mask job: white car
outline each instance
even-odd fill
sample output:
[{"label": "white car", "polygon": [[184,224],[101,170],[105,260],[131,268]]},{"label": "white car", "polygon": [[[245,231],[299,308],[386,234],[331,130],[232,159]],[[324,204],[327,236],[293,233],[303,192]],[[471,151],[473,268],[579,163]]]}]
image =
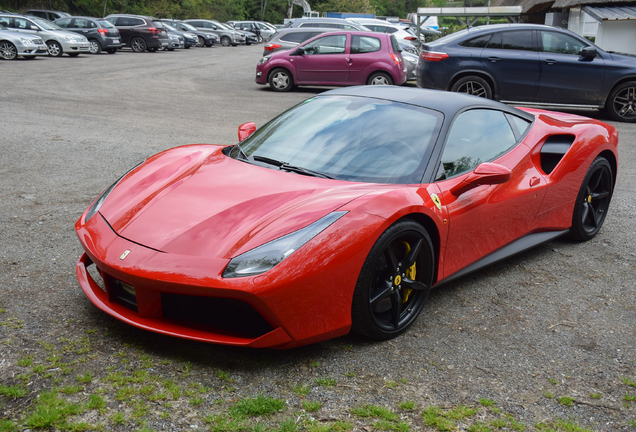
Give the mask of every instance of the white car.
[{"label": "white car", "polygon": [[39,55],[48,55],[47,45],[44,42],[39,36],[24,35],[0,25],[0,58],[7,60],[11,60],[16,59],[21,56],[26,59],[32,59]]},{"label": "white car", "polygon": [[55,24],[47,20],[35,17],[29,17],[12,14],[0,14],[0,24],[15,31],[33,36],[39,36],[46,44],[48,48],[48,54],[51,56],[61,56],[65,53],[72,57],[77,56],[81,53],[89,53],[90,45],[86,37],[73,32],[67,31]]},{"label": "white car", "polygon": [[399,42],[405,41],[413,45],[417,45],[417,35],[410,30],[400,25],[391,23],[387,21],[375,19],[363,18],[348,18],[348,21],[354,22],[362,25],[372,31],[376,32],[393,34]]}]

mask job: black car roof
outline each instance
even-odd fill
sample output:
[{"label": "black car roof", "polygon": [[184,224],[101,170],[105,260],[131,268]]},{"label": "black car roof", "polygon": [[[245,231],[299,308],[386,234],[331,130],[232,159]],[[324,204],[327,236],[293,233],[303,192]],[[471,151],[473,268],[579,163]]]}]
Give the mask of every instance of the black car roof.
[{"label": "black car roof", "polygon": [[326,95],[340,95],[366,97],[382,99],[414,105],[439,111],[443,113],[447,118],[451,118],[460,110],[466,107],[475,107],[490,108],[515,113],[530,120],[534,118],[532,115],[502,103],[487,99],[462,93],[416,88],[388,86],[356,86],[332,90],[322,93],[321,96]]}]

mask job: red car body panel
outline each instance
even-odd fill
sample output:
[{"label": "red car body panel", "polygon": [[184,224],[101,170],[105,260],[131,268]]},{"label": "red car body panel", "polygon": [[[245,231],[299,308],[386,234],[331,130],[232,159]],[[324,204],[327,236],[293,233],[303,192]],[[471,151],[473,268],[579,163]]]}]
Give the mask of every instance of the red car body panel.
[{"label": "red car body panel", "polygon": [[[301,44],[292,50],[273,53],[270,60],[257,66],[256,84],[267,84],[270,72],[277,68],[284,68],[290,71],[296,85],[366,85],[369,77],[375,72],[384,72],[390,74],[395,85],[400,85],[407,81],[406,69],[402,63],[396,64],[389,54],[392,54],[401,61],[401,55],[392,50],[390,34],[382,34],[374,32],[356,32],[352,34],[372,37],[381,40],[382,47],[380,51],[368,53],[357,53],[351,54],[350,49],[352,32],[335,32],[321,34]],[[345,54],[295,55],[295,51],[316,39],[336,34],[347,34],[347,40]]]},{"label": "red car body panel", "polygon": [[[288,348],[344,335],[350,331],[352,297],[362,265],[379,236],[396,221],[407,216],[425,224],[433,239],[437,261],[435,282],[439,284],[481,258],[533,232],[566,230],[571,226],[574,200],[591,162],[602,153],[616,166],[618,135],[612,126],[583,117],[526,109],[537,117],[522,142],[493,162],[511,170],[511,180],[501,184],[477,186],[457,196],[452,192],[473,173],[430,184],[394,185],[359,183],[302,176],[243,163],[225,156],[220,146],[198,145],[180,147],[155,155],[122,179],[95,215],[86,223],[86,211],[74,226],[85,250],[76,267],[81,288],[95,305],[113,317],[143,329],[194,340],[241,346]],[[162,296],[168,294],[239,300],[249,305],[271,326],[266,333],[250,337],[234,332],[187,324],[162,316]],[[232,258],[301,228],[336,210],[349,212],[266,273],[251,277],[222,278],[223,271]],[[557,134],[576,137],[562,160],[548,176],[541,170],[539,150],[546,137]],[[114,297],[112,288],[101,289],[86,270],[94,262],[108,288],[114,279],[135,287],[138,311],[126,308]],[[433,194],[440,198],[439,206],[434,202]]]}]

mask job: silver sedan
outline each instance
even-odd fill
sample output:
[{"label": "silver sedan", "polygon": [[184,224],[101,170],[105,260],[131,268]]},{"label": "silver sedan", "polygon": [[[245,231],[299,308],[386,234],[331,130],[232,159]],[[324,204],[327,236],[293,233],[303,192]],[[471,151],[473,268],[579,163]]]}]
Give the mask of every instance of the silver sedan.
[{"label": "silver sedan", "polygon": [[44,42],[39,36],[34,36],[22,34],[15,31],[9,30],[0,24],[0,58],[7,60],[11,60],[16,59],[20,56],[31,59],[38,55],[48,55],[47,45]]}]

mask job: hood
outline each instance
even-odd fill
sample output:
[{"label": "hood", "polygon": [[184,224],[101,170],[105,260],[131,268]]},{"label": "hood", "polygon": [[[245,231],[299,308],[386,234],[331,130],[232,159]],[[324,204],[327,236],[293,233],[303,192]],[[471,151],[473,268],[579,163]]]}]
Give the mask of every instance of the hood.
[{"label": "hood", "polygon": [[113,190],[100,208],[100,213],[120,236],[134,242],[163,252],[221,258],[230,258],[306,226],[351,201],[379,187],[375,185],[310,177],[249,164],[224,156],[221,146],[195,145],[176,148],[155,156],[126,176]]}]

